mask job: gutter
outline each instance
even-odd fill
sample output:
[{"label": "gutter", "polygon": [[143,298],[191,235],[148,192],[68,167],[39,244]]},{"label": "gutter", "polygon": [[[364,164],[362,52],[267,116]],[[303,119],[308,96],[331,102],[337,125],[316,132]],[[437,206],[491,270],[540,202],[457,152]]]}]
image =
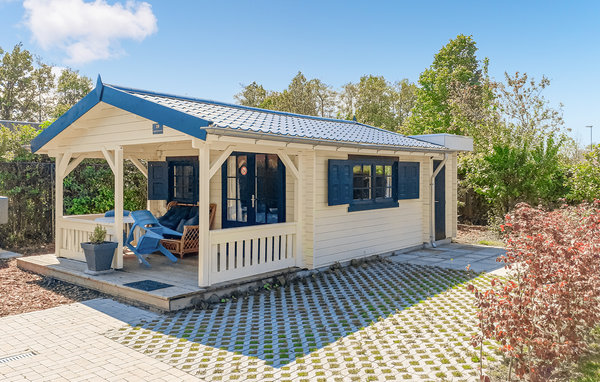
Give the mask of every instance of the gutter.
[{"label": "gutter", "polygon": [[[441,170],[441,169],[445,167],[448,158],[448,154],[444,152],[444,158],[440,164],[437,168],[432,174],[430,180],[430,220],[429,224],[430,238],[430,245],[434,248],[438,246],[435,243],[435,226],[434,228],[435,220],[435,179]],[[433,170],[433,157],[431,160],[431,167]]]},{"label": "gutter", "polygon": [[429,143],[440,147],[438,148],[428,148],[405,146],[396,146],[369,144],[346,142],[340,142],[324,139],[300,137],[293,137],[282,135],[275,135],[271,133],[237,130],[218,127],[210,127],[202,128],[208,133],[218,135],[255,139],[263,139],[290,143],[297,142],[312,145],[322,145],[333,146],[337,148],[344,147],[396,151],[408,151],[427,152],[446,153],[451,151],[443,146]]}]

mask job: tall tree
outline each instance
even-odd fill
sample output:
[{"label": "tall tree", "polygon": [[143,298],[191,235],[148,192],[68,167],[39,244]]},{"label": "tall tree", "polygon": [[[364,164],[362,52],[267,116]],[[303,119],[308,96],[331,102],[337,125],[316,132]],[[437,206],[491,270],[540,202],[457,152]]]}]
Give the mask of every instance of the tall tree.
[{"label": "tall tree", "polygon": [[391,130],[397,130],[398,125],[393,111],[394,97],[394,93],[390,85],[383,76],[377,76],[369,75],[362,77],[357,85],[356,118],[359,122]]},{"label": "tall tree", "polygon": [[40,92],[47,90],[53,81],[53,77],[48,67],[44,65],[38,68],[34,67],[34,59],[31,53],[27,50],[22,48],[22,44],[16,44],[11,52],[6,52],[0,48],[0,119],[11,120],[34,120],[41,119],[39,111],[44,107],[40,102]]},{"label": "tall tree", "polygon": [[[432,65],[421,74],[419,80],[420,87],[417,93],[417,101],[407,125],[409,132],[414,134],[443,132],[458,134],[466,134],[477,126],[470,126],[469,123],[477,123],[477,121],[464,121],[465,118],[472,114],[470,110],[466,110],[467,106],[485,110],[489,109],[489,89],[485,89],[488,83],[484,76],[486,72],[487,60],[481,61],[477,59],[476,54],[477,49],[476,44],[472,37],[461,34],[444,46],[435,56]],[[456,104],[460,97],[467,90],[474,98],[463,104],[461,110]],[[458,119],[462,123],[456,123]],[[479,116],[480,112],[474,113]]]},{"label": "tall tree", "polygon": [[234,97],[240,105],[252,107],[263,107],[261,106],[266,99],[268,94],[263,86],[254,81],[248,85],[241,85],[243,89],[240,93],[236,94]]},{"label": "tall tree", "polygon": [[78,71],[68,68],[63,70],[58,79],[56,88],[57,100],[56,106],[52,114],[54,118],[58,118],[74,105],[92,90],[93,86],[93,83],[91,79],[85,76],[81,76]]},{"label": "tall tree", "polygon": [[276,110],[289,112],[308,115],[317,115],[317,107],[313,89],[309,80],[299,71],[292,80],[287,89],[280,93],[275,93],[269,97],[272,101],[272,108]]},{"label": "tall tree", "polygon": [[418,89],[416,85],[408,81],[408,79],[403,79],[403,80],[395,82],[392,95],[392,108],[396,118],[396,125],[401,126],[405,124],[416,102]]},{"label": "tall tree", "polygon": [[318,116],[325,117],[333,117],[336,105],[337,97],[337,93],[329,86],[324,83],[320,80],[315,78],[309,81],[309,85],[312,91],[314,100],[316,103],[316,111]]},{"label": "tall tree", "polygon": [[271,91],[266,90],[255,82],[243,87],[242,91],[235,95],[236,100],[242,105],[301,114],[328,117],[334,115],[337,94],[332,88],[318,79],[313,79],[309,80],[299,71],[296,76],[292,79],[288,87],[281,92]]},{"label": "tall tree", "polygon": [[532,140],[543,138],[548,135],[561,133],[564,125],[562,114],[562,103],[557,108],[553,107],[542,93],[550,84],[550,80],[545,77],[538,81],[524,73],[517,72],[513,75],[505,74],[505,84],[501,83],[497,87],[499,112],[501,113],[506,124],[510,126],[513,139]]},{"label": "tall tree", "polygon": [[340,94],[339,98],[338,113],[336,117],[349,120],[356,118],[356,105],[358,97],[358,89],[356,84],[350,82],[343,85]]}]

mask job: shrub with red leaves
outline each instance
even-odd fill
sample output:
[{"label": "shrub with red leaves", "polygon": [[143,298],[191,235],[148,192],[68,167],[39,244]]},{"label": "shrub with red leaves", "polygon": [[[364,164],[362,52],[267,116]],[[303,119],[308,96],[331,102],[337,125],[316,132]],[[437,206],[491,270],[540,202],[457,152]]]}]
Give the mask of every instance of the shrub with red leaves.
[{"label": "shrub with red leaves", "polygon": [[560,364],[577,360],[587,348],[587,340],[593,328],[600,323],[600,200],[593,203],[573,207],[567,206],[548,212],[533,208],[525,204],[518,205],[513,213],[507,216],[503,229],[506,235],[507,253],[498,261],[503,261],[509,274],[508,278],[494,278],[489,290],[480,290],[469,284],[477,299],[480,334],[473,338],[473,345],[478,347],[485,338],[494,339],[501,345],[500,351],[511,360],[511,365],[518,377],[534,381],[546,381],[552,378]]}]

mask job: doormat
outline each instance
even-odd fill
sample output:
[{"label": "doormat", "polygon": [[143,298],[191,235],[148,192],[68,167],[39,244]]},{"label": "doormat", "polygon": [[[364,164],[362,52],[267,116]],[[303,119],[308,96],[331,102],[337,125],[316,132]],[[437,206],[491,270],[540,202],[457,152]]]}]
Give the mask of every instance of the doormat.
[{"label": "doormat", "polygon": [[124,284],[122,285],[129,287],[145,291],[152,291],[169,287],[171,287],[174,285],[159,282],[151,280],[144,280],[140,281],[134,282]]}]

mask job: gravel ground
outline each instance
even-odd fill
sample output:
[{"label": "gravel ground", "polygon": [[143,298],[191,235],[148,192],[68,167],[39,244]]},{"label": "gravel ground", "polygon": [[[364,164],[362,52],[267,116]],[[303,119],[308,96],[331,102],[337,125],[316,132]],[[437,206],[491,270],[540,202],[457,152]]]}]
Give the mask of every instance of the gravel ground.
[{"label": "gravel ground", "polygon": [[[60,305],[102,297],[101,293],[56,280],[19,269],[16,265],[16,259],[9,259],[5,260],[0,260],[0,317],[34,311],[50,308]],[[35,251],[27,250],[24,253],[35,254]]]},{"label": "gravel ground", "polygon": [[504,246],[502,239],[496,232],[491,230],[486,226],[480,226],[472,225],[458,224],[458,229],[457,236],[454,241],[455,242],[465,244],[473,244],[497,246]]}]

